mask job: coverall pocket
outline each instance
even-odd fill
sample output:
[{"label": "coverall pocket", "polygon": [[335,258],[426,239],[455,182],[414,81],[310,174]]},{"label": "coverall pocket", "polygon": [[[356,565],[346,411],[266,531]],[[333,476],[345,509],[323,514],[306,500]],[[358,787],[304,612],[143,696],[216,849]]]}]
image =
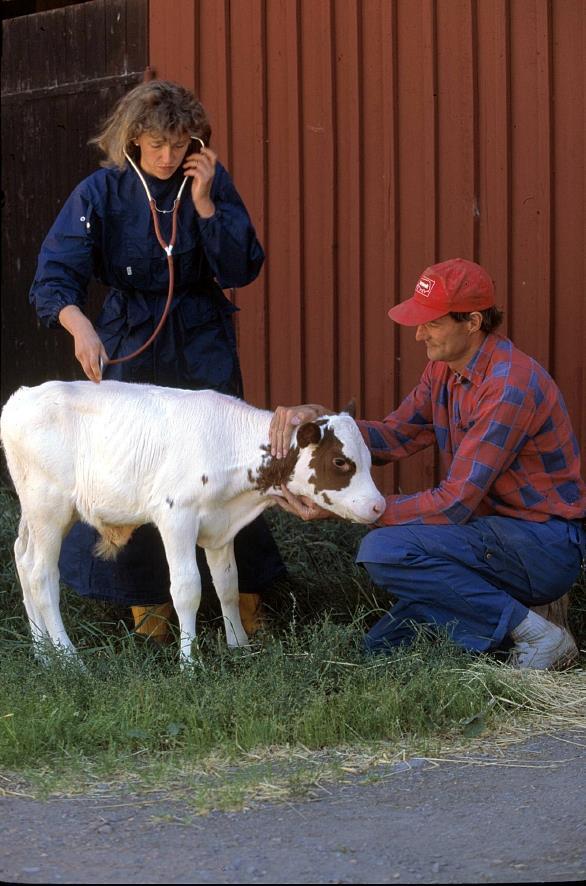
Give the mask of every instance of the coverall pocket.
[{"label": "coverall pocket", "polygon": [[[116,267],[115,269],[118,279],[124,280],[127,286],[131,287],[138,290],[153,289],[153,283],[161,274],[162,270],[160,260],[135,257],[129,254],[125,265]],[[167,263],[165,259],[165,269]]]}]

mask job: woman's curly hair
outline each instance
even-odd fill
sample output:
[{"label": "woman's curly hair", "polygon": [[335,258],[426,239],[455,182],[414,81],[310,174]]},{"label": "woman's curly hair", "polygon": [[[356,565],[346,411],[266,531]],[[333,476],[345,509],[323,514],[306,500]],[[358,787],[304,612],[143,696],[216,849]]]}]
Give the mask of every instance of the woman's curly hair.
[{"label": "woman's curly hair", "polygon": [[123,169],[127,162],[123,152],[128,150],[134,140],[144,133],[149,132],[161,135],[169,133],[186,134],[197,136],[208,146],[211,135],[211,129],[207,115],[202,105],[189,90],[174,82],[162,80],[151,80],[137,86],[121,98],[101,130],[89,143],[96,144],[106,157],[101,166],[116,166]]}]

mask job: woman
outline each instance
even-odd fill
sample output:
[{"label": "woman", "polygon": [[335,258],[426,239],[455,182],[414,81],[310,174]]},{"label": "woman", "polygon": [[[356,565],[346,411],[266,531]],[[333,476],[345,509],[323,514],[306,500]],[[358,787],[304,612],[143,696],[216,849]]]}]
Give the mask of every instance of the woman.
[{"label": "woman", "polygon": [[[88,379],[98,383],[103,378],[193,389],[210,388],[242,398],[242,383],[232,319],[235,308],[221,289],[245,286],[257,277],[265,257],[247,212],[229,176],[209,146],[211,129],[204,109],[189,90],[171,82],[154,80],[137,86],[120,100],[99,135],[93,140],[106,156],[101,169],[84,180],[68,198],[43,244],[30,297],[42,322],[49,327],[63,326],[74,339],[75,355]],[[86,524],[76,524],[64,542],[60,564],[62,579],[80,594],[132,606],[136,631],[162,642],[168,635],[168,618],[171,613],[168,570],[160,537],[152,525],[139,528],[114,564],[94,558],[92,552],[98,534]],[[261,518],[242,531],[235,540],[244,628],[251,634],[259,624],[260,590],[285,570],[275,545]],[[148,341],[163,313],[169,285],[168,259],[155,231],[154,214],[164,246],[172,239],[172,211],[179,197],[174,248],[174,292],[167,320],[152,344],[127,362],[108,363],[131,354]],[[94,327],[83,311],[88,283],[92,277],[111,287]],[[205,582],[210,580],[203,556],[199,556]],[[147,194],[155,200],[152,214]]]}]

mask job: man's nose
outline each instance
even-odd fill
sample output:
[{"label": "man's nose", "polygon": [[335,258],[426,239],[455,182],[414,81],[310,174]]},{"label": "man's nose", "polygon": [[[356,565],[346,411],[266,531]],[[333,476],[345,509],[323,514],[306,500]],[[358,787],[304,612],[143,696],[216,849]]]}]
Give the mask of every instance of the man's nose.
[{"label": "man's nose", "polygon": [[416,341],[420,341],[425,339],[425,327],[422,325],[418,325],[416,331]]}]

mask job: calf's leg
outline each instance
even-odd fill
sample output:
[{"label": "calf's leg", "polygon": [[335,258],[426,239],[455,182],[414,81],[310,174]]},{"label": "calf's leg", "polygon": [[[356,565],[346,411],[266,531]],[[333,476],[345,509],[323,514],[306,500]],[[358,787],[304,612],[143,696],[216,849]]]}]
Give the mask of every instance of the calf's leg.
[{"label": "calf's leg", "polygon": [[205,552],[215,588],[219,598],[222,610],[228,646],[235,647],[248,645],[248,637],[242,625],[239,606],[238,576],[232,541],[223,547],[215,550],[207,548]]},{"label": "calf's leg", "polygon": [[36,502],[33,516],[27,516],[25,502],[18,537],[15,546],[15,555],[19,577],[21,581],[25,606],[30,621],[33,640],[37,656],[44,660],[42,645],[48,638],[56,649],[75,655],[76,651],[64,627],[59,608],[59,576],[58,561],[63,535],[71,524],[71,509],[65,504],[46,492],[42,509]]},{"label": "calf's leg", "polygon": [[23,600],[29,621],[33,642],[35,657],[42,662],[46,662],[46,656],[43,651],[43,644],[48,638],[47,630],[41,615],[36,609],[29,582],[29,573],[32,567],[32,548],[33,544],[31,540],[28,525],[24,517],[21,517],[18,535],[14,547],[16,567],[23,594]]},{"label": "calf's leg", "polygon": [[175,507],[173,513],[162,516],[157,524],[164,546],[170,573],[170,592],[178,619],[180,631],[180,656],[182,666],[192,661],[192,644],[196,637],[196,618],[201,598],[201,579],[197,565],[195,549],[198,525],[198,521],[192,514],[183,512]]}]

